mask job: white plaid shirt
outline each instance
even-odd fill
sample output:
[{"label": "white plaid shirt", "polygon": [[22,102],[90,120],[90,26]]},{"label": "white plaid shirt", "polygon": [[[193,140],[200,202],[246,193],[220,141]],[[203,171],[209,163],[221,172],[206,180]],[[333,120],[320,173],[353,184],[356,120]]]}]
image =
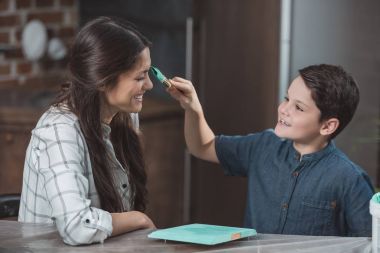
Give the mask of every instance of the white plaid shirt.
[{"label": "white plaid shirt", "polygon": [[[24,168],[22,193],[18,220],[22,222],[45,223],[55,223],[59,232],[65,243],[72,245],[87,244],[95,242],[101,242],[112,234],[112,218],[109,212],[100,209],[99,199],[94,182],[89,152],[77,118],[74,114],[64,107],[52,107],[42,115],[33,131],[29,145],[27,149]],[[130,210],[130,199],[128,178],[115,156],[109,136],[111,130],[108,125],[103,124],[104,140],[109,153],[118,166],[114,171],[114,176],[118,190],[122,197],[125,210]],[[138,128],[138,114],[131,114],[135,127]]]}]

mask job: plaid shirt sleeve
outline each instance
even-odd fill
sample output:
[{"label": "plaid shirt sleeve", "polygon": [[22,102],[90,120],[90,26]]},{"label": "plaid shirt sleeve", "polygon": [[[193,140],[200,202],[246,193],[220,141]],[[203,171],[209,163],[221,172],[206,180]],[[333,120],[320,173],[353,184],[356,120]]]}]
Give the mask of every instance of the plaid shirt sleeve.
[{"label": "plaid shirt sleeve", "polygon": [[33,148],[38,149],[38,154],[36,163],[42,178],[48,201],[52,209],[52,218],[55,222],[58,230],[64,242],[71,245],[88,244],[95,242],[101,242],[112,234],[112,218],[109,212],[91,206],[91,201],[89,198],[89,173],[86,169],[85,165],[86,150],[83,138],[79,128],[76,124],[70,124],[58,123],[48,125],[38,131],[41,133],[37,136],[40,140],[38,146]]}]

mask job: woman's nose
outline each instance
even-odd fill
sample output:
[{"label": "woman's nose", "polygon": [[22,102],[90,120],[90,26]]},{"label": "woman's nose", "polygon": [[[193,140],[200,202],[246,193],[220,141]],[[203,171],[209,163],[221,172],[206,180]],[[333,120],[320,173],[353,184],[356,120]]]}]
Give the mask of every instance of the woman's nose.
[{"label": "woman's nose", "polygon": [[153,86],[152,80],[151,82],[149,75],[145,83],[144,84],[144,89],[146,90],[150,90],[154,87]]}]

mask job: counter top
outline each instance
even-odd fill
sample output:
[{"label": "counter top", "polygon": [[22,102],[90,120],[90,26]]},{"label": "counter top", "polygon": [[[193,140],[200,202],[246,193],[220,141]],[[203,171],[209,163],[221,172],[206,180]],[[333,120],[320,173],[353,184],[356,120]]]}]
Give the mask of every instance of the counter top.
[{"label": "counter top", "polygon": [[289,253],[300,252],[315,253],[319,252],[328,253],[371,253],[371,239],[364,237],[337,237],[315,236],[282,235],[260,234],[256,237],[230,242],[214,246],[206,246],[191,244],[150,239],[146,237],[152,230],[141,230],[125,234],[115,237],[107,239],[103,244],[96,244],[84,246],[73,246],[65,245],[61,239],[54,225],[50,224],[31,224],[21,223],[14,221],[0,221],[0,253],[12,253],[16,252],[23,253],[45,252],[64,253],[93,253],[100,252],[104,253],[125,252],[149,252],[147,253],[159,252],[252,252],[269,253],[274,252]]}]

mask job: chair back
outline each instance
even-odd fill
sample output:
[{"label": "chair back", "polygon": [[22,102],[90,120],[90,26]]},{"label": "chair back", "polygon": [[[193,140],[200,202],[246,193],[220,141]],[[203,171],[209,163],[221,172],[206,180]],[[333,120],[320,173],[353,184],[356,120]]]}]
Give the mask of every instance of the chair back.
[{"label": "chair back", "polygon": [[10,219],[14,220],[17,219],[19,209],[20,201],[20,194],[0,194],[0,219]]}]

